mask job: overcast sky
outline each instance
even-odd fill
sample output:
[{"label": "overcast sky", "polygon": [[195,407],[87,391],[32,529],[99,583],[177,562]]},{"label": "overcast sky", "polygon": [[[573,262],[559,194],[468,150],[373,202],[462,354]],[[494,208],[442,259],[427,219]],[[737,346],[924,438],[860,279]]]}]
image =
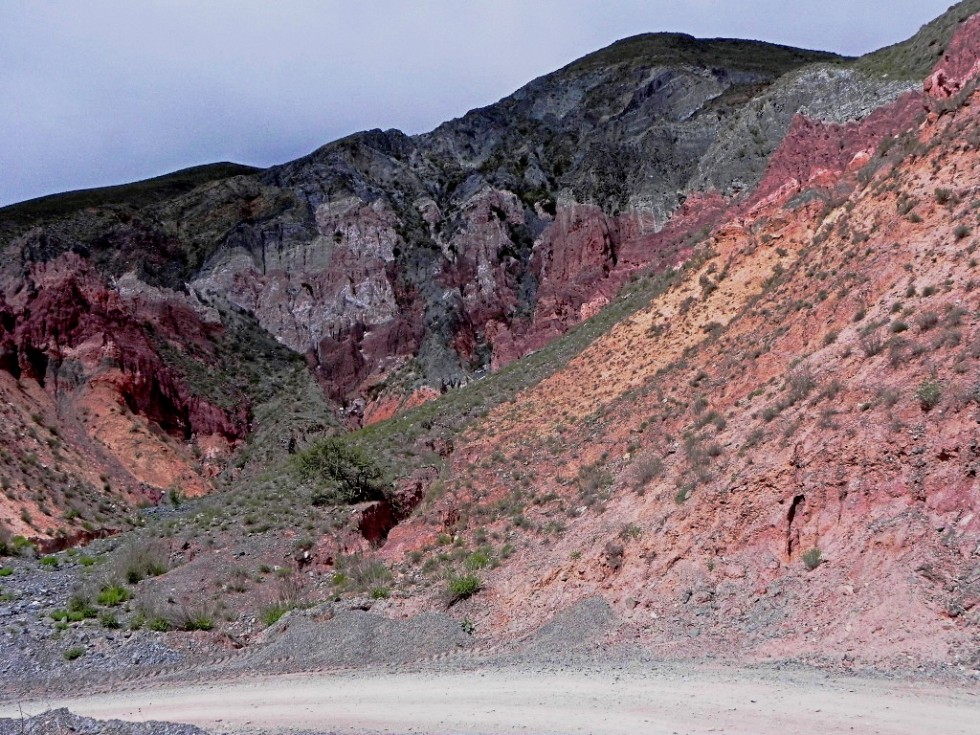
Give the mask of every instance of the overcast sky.
[{"label": "overcast sky", "polygon": [[0,0],[0,205],[65,190],[137,180],[196,164],[224,160],[265,166],[290,160],[353,131],[381,127],[417,133],[505,96],[527,82],[622,37],[650,31],[680,31],[703,37],[751,38],[854,55],[905,39],[949,6],[949,0],[621,0],[267,0],[86,0]]}]

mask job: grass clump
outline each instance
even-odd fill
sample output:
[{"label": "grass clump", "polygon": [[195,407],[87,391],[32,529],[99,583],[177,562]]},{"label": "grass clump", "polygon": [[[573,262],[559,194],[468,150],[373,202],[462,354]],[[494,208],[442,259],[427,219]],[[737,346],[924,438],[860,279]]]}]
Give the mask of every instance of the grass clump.
[{"label": "grass clump", "polygon": [[107,607],[112,607],[117,606],[129,600],[131,596],[129,590],[122,586],[118,585],[109,585],[102,588],[96,599],[98,604]]},{"label": "grass clump", "polygon": [[478,576],[471,574],[453,576],[448,580],[446,591],[449,605],[470,598],[482,589],[482,582]]},{"label": "grass clump", "polygon": [[264,607],[260,610],[259,617],[260,621],[267,627],[271,626],[277,622],[288,612],[292,609],[290,605],[279,602]]},{"label": "grass clump", "polygon": [[822,563],[823,559],[821,550],[815,547],[806,551],[802,556],[803,562],[807,569],[811,571],[817,568]]},{"label": "grass clump", "polygon": [[85,648],[80,646],[74,646],[64,650],[63,656],[66,661],[73,661],[81,657],[85,654]]},{"label": "grass clump", "polygon": [[488,567],[492,565],[492,559],[488,551],[480,549],[470,554],[464,562],[467,569],[474,571]]},{"label": "grass clump", "polygon": [[149,630],[157,632],[168,632],[174,627],[169,619],[161,615],[156,615],[146,620],[146,625]]},{"label": "grass clump", "polygon": [[925,380],[921,383],[916,391],[915,396],[919,402],[922,410],[927,411],[935,407],[940,401],[942,393],[942,388],[940,383],[936,380],[931,378]]},{"label": "grass clump", "polygon": [[130,584],[137,584],[145,578],[162,575],[167,572],[169,567],[167,549],[160,542],[148,542],[137,539],[124,548],[117,559],[117,566],[123,579]]},{"label": "grass clump", "polygon": [[338,557],[333,581],[336,586],[355,591],[366,591],[370,592],[376,589],[386,589],[392,578],[391,572],[385,564],[379,560],[357,554],[355,555]]}]

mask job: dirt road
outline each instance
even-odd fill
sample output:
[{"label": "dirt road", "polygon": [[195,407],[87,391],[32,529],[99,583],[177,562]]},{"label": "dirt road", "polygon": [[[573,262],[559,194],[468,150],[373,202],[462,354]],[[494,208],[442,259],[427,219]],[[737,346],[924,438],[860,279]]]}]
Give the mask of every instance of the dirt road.
[{"label": "dirt road", "polygon": [[[536,670],[529,668],[498,668],[482,671],[418,673],[375,673],[295,675],[76,698],[63,698],[22,703],[25,716],[63,705],[82,715],[130,720],[167,720],[193,723],[215,732],[300,729],[346,733],[561,733],[646,734],[715,733],[765,735],[789,735],[793,733],[909,735],[980,735],[980,688],[947,690],[937,684],[911,684],[830,677],[813,672],[713,670],[693,667],[651,668],[609,666],[574,670]],[[0,717],[17,717],[18,703],[0,704]]]}]

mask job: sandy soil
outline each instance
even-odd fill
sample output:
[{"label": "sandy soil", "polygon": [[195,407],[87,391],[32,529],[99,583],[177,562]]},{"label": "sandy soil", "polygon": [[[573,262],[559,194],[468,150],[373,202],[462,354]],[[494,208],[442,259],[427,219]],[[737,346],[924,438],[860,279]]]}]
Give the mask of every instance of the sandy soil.
[{"label": "sandy soil", "polygon": [[[192,723],[217,732],[300,729],[344,733],[560,733],[647,734],[742,733],[755,735],[805,733],[842,733],[980,735],[980,689],[948,688],[938,684],[835,678],[816,672],[712,669],[693,667],[656,668],[603,666],[578,669],[501,668],[463,672],[306,674],[22,703],[25,716],[63,705],[84,716],[140,721],[163,720]],[[0,705],[0,717],[19,717],[18,702]]]}]

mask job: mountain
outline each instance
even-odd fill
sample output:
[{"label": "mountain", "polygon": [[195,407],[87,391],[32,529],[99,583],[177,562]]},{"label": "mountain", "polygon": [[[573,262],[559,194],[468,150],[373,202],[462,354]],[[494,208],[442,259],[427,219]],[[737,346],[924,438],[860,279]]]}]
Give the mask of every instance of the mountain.
[{"label": "mountain", "polygon": [[[143,583],[144,595],[191,601],[237,557],[270,569],[286,560],[302,570],[288,603],[347,596],[399,616],[447,606],[489,637],[521,637],[581,600],[603,599],[617,622],[604,641],[670,645],[678,652],[978,665],[980,583],[975,574],[980,532],[977,267],[980,3],[965,1],[904,43],[855,60],[755,42],[656,34],[628,38],[525,86],[506,99],[415,137],[377,129],[332,143],[299,160],[261,171],[221,164],[121,187],[47,197],[0,210],[0,392],[3,396],[3,528],[52,549],[138,525],[168,541],[170,573]],[[252,636],[272,591],[226,584],[212,603],[236,610],[228,634]]]}]

